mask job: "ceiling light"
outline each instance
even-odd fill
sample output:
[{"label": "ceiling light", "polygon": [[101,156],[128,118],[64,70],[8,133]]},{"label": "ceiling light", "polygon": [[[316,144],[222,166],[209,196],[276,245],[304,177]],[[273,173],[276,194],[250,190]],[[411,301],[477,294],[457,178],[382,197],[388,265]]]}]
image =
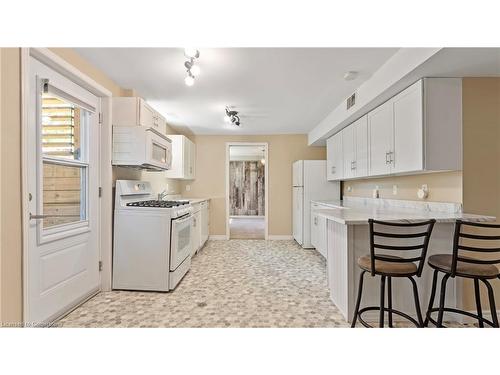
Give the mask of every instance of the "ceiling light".
[{"label": "ceiling light", "polygon": [[198,65],[193,65],[190,70],[192,74],[192,75],[197,76],[200,74],[200,69]]},{"label": "ceiling light", "polygon": [[358,72],[354,71],[349,71],[344,74],[344,79],[347,81],[353,80],[357,78]]},{"label": "ceiling light", "polygon": [[197,49],[193,48],[185,48],[184,51],[185,56],[192,59],[194,58],[198,58],[199,56],[199,52]]},{"label": "ceiling light", "polygon": [[240,124],[240,118],[238,115],[238,111],[228,109],[230,108],[228,107],[225,108],[226,117],[228,117],[231,123],[237,126],[241,125]]},{"label": "ceiling light", "polygon": [[185,84],[188,86],[193,86],[195,81],[193,76],[192,75],[188,75],[185,79]]},{"label": "ceiling light", "polygon": [[194,82],[195,76],[199,76],[200,70],[199,66],[195,65],[195,59],[199,58],[200,54],[198,50],[194,49],[185,49],[185,55],[190,59],[184,62],[184,64],[187,72],[187,76],[185,79],[185,84],[188,86],[193,86]]}]

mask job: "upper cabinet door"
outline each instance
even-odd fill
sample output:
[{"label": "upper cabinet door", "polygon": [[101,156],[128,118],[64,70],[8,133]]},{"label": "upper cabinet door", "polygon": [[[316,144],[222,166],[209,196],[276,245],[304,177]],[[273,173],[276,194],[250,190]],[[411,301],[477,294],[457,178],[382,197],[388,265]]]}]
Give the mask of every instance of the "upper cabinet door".
[{"label": "upper cabinet door", "polygon": [[327,141],[327,180],[339,180],[343,178],[343,160],[342,131],[330,137]]},{"label": "upper cabinet door", "polygon": [[355,126],[351,125],[341,131],[342,136],[343,156],[343,167],[344,173],[343,177],[347,179],[350,178],[356,177],[356,156],[355,133]]},{"label": "upper cabinet door", "polygon": [[424,169],[423,160],[423,89],[422,80],[418,82],[396,96],[393,101],[394,119],[394,142],[393,173],[417,171]]},{"label": "upper cabinet door", "polygon": [[352,126],[354,127],[355,146],[356,152],[356,157],[354,167],[356,177],[363,177],[368,175],[368,124],[367,115],[366,115],[356,121]]},{"label": "upper cabinet door", "polygon": [[156,120],[156,114],[154,110],[142,99],[139,99],[139,125],[147,127],[151,127],[156,129],[158,128],[158,124]]},{"label": "upper cabinet door", "polygon": [[189,140],[188,139],[189,147],[189,175],[191,179],[195,179],[195,173],[196,155],[196,147],[194,143]]},{"label": "upper cabinet door", "polygon": [[369,170],[369,175],[382,175],[391,173],[391,161],[394,153],[393,126],[393,101],[389,100],[368,114],[369,150],[370,161]]}]

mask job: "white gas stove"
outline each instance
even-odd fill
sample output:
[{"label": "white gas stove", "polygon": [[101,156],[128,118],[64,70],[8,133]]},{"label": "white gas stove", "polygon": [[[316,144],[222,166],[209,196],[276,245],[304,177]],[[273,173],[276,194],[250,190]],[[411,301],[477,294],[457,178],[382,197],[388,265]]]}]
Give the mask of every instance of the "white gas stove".
[{"label": "white gas stove", "polygon": [[115,198],[113,266],[113,289],[163,291],[173,290],[190,268],[191,260],[191,246],[192,208],[188,201],[170,201],[156,200],[149,181],[117,180]]}]

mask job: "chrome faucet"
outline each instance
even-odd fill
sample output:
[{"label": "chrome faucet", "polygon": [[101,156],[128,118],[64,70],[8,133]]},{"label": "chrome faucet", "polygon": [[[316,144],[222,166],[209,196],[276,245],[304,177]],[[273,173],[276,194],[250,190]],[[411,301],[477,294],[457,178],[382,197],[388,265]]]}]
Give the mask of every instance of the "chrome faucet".
[{"label": "chrome faucet", "polygon": [[160,193],[158,193],[158,201],[162,201],[164,197],[168,195],[167,191],[165,190],[164,190]]}]

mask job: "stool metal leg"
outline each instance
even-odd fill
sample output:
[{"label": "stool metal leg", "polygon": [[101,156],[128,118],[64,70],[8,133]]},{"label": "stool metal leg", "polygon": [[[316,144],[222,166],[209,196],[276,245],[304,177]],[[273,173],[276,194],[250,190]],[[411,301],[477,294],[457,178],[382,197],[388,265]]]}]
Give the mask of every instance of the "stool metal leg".
[{"label": "stool metal leg", "polygon": [[379,323],[379,327],[382,328],[384,327],[384,308],[385,300],[384,296],[385,292],[385,286],[386,276],[381,276],[380,295],[380,308]]},{"label": "stool metal leg", "polygon": [[419,328],[423,328],[424,324],[422,317],[421,309],[419,300],[418,289],[417,284],[413,277],[409,277],[410,281],[412,282],[413,288],[414,298],[416,311],[419,325]]},{"label": "stool metal leg", "polygon": [[494,323],[494,327],[499,328],[499,323],[496,310],[494,295],[493,289],[490,284],[486,279],[482,279],[482,280],[485,284],[487,286],[489,299],[490,307],[492,318],[492,322]]},{"label": "stool metal leg", "polygon": [[446,286],[448,279],[450,276],[449,274],[445,274],[441,282],[441,286],[440,301],[438,317],[437,324],[438,327],[443,327],[442,324],[444,312],[444,307],[446,290]]},{"label": "stool metal leg", "polygon": [[359,309],[362,295],[363,283],[364,279],[364,275],[367,271],[362,271],[360,275],[359,283],[358,288],[358,293],[354,314],[351,325],[351,329],[355,327],[358,316]]},{"label": "stool metal leg", "polygon": [[479,327],[482,328],[484,327],[483,319],[481,302],[480,295],[479,281],[478,279],[474,279],[475,298],[476,302],[476,306],[478,318]]},{"label": "stool metal leg", "polygon": [[388,315],[389,327],[393,328],[393,323],[392,304],[392,279],[391,277],[387,277],[388,287]]},{"label": "stool metal leg", "polygon": [[428,308],[426,314],[426,318],[424,322],[424,327],[427,327],[429,322],[429,316],[433,307],[436,292],[437,286],[437,284],[438,270],[434,270],[433,277],[431,292]]}]

